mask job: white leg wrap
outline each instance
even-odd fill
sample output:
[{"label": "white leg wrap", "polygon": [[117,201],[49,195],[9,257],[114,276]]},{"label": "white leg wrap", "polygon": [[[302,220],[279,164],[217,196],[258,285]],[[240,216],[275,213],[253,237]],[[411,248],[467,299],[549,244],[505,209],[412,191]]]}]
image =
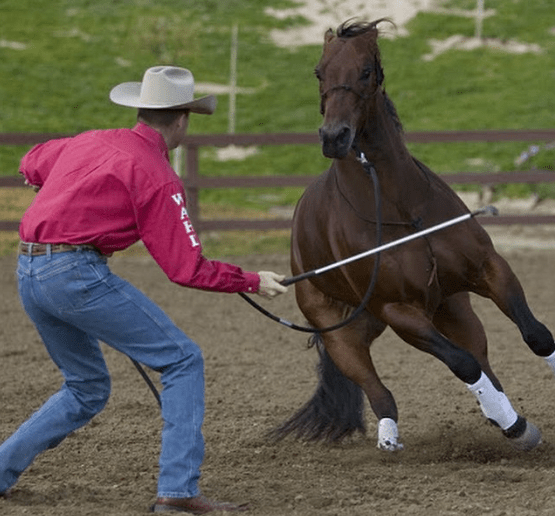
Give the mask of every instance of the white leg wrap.
[{"label": "white leg wrap", "polygon": [[512,406],[506,395],[495,388],[486,374],[482,372],[480,379],[472,385],[466,384],[469,390],[474,394],[478,401],[482,411],[486,418],[494,421],[504,430],[509,428],[517,421],[518,415]]},{"label": "white leg wrap", "polygon": [[379,420],[378,429],[378,440],[377,447],[386,451],[399,451],[403,449],[403,444],[398,441],[399,438],[397,425],[395,421],[389,418],[383,418]]},{"label": "white leg wrap", "polygon": [[547,363],[550,367],[553,372],[555,373],[555,352],[549,356],[544,358]]}]

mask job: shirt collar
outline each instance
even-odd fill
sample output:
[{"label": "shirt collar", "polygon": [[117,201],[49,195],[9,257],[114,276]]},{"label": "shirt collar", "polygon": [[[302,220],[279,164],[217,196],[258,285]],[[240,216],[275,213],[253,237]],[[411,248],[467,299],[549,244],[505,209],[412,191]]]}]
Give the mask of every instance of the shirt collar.
[{"label": "shirt collar", "polygon": [[167,146],[165,141],[162,135],[154,129],[148,125],[142,122],[138,122],[136,126],[132,130],[140,136],[146,139],[159,149],[158,150],[164,155],[169,162],[169,154]]}]

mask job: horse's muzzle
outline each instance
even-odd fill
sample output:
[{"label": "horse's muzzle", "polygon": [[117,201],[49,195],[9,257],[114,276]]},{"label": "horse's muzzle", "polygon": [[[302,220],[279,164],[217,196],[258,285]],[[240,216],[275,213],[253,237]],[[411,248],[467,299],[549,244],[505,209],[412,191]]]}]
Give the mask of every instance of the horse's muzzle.
[{"label": "horse's muzzle", "polygon": [[350,150],[354,139],[354,133],[348,125],[343,125],[338,127],[330,128],[326,126],[322,126],[319,130],[320,139],[322,146],[322,151],[325,157],[329,158],[342,159],[346,157]]}]

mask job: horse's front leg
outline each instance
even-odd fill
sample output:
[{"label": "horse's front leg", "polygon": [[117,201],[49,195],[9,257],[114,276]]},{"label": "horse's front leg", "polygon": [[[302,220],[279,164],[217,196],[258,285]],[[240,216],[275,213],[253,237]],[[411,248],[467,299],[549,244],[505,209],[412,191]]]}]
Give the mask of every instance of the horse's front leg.
[{"label": "horse's front leg", "polygon": [[460,292],[449,297],[439,306],[434,315],[433,320],[434,326],[450,341],[472,353],[479,363],[482,369],[488,376],[494,385],[499,391],[503,390],[502,386],[492,370],[488,360],[487,339],[485,331],[481,321],[473,310],[468,292]]},{"label": "horse's front leg", "polygon": [[541,434],[539,430],[516,412],[505,393],[495,387],[490,378],[485,374],[476,358],[468,351],[457,346],[446,337],[440,333],[422,311],[411,305],[400,303],[390,303],[383,306],[382,317],[403,340],[417,348],[434,356],[447,365],[456,377],[463,381],[478,401],[485,417],[501,429],[514,448],[527,451],[536,447],[541,441]]},{"label": "horse's front leg", "polygon": [[[328,356],[321,357],[320,366],[320,386],[328,397],[327,410],[332,412],[334,404],[330,403],[331,396],[337,389],[339,384],[332,371],[335,367],[347,378],[363,390],[378,421],[378,448],[388,451],[396,451],[404,448],[399,439],[397,425],[398,415],[396,403],[392,394],[381,381],[376,371],[369,352],[370,343],[383,332],[386,326],[369,314],[361,314],[358,318],[342,328],[321,334],[323,345]],[[310,324],[316,328],[323,328],[337,323],[347,317],[346,305],[328,297],[309,282],[296,285],[297,303]]]},{"label": "horse's front leg", "polygon": [[377,447],[385,451],[398,451],[403,449],[398,430],[398,412],[396,403],[393,395],[382,382],[374,366],[369,350],[369,345],[382,330],[378,332],[374,331],[371,325],[366,321],[366,317],[361,316],[358,321],[351,323],[347,327],[322,335],[326,351],[341,372],[348,378],[362,388],[378,421],[377,430]]}]

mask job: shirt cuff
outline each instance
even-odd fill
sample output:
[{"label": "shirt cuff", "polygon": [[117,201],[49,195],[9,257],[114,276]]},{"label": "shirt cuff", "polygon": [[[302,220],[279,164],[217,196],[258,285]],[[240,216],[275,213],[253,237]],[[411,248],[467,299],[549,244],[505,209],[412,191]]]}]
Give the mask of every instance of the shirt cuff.
[{"label": "shirt cuff", "polygon": [[260,277],[258,273],[250,272],[246,272],[245,275],[246,275],[247,285],[246,292],[251,293],[255,293],[259,290],[260,282]]}]

